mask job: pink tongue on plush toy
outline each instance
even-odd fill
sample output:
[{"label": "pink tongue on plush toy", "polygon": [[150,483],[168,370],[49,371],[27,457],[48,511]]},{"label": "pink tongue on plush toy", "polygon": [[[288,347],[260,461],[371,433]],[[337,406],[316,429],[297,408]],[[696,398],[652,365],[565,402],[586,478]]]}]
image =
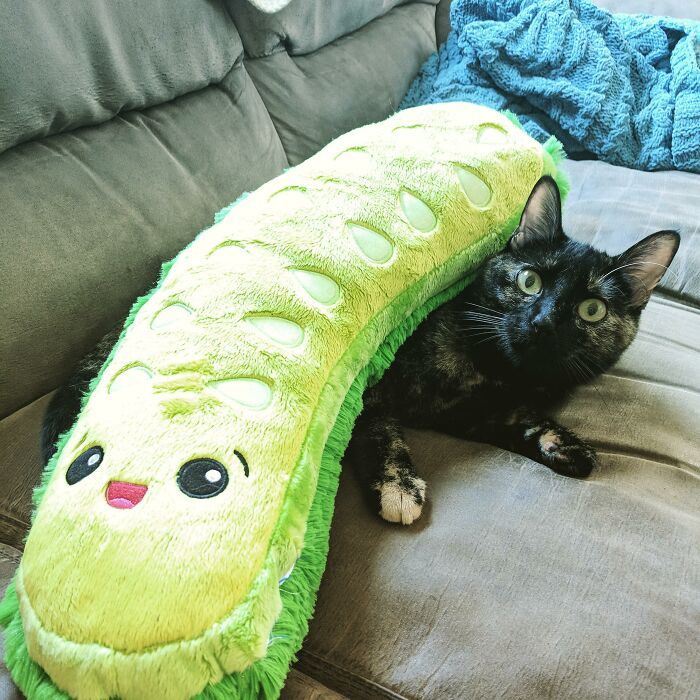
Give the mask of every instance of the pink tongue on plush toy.
[{"label": "pink tongue on plush toy", "polygon": [[110,506],[120,509],[126,509],[133,508],[142,500],[148,489],[147,486],[124,482],[114,481],[109,483],[106,493],[106,500]]}]

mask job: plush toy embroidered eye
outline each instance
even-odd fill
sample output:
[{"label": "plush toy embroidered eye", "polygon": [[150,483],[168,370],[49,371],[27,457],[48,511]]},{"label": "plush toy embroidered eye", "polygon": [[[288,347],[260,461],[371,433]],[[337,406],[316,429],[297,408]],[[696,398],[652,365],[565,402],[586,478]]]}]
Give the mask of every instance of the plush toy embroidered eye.
[{"label": "plush toy embroidered eye", "polygon": [[103,461],[104,455],[102,448],[98,446],[94,446],[83,453],[74,460],[67,471],[66,476],[66,480],[69,485],[73,485],[85,478],[95,471]]},{"label": "plush toy embroidered eye", "polygon": [[185,463],[178,472],[177,482],[180,490],[186,495],[192,498],[202,499],[211,498],[223,492],[229,482],[228,473],[222,464],[212,459],[200,458]]}]

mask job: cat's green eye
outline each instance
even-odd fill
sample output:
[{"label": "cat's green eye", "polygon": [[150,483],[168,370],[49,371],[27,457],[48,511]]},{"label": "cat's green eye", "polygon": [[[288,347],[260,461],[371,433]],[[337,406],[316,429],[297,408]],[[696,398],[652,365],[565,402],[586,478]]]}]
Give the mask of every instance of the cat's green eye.
[{"label": "cat's green eye", "polygon": [[527,295],[536,295],[542,290],[542,280],[539,274],[533,270],[529,269],[524,269],[518,273],[516,280],[518,288]]},{"label": "cat's green eye", "polygon": [[607,307],[605,303],[599,299],[591,298],[585,300],[578,305],[578,314],[586,322],[594,323],[603,319],[607,313]]}]

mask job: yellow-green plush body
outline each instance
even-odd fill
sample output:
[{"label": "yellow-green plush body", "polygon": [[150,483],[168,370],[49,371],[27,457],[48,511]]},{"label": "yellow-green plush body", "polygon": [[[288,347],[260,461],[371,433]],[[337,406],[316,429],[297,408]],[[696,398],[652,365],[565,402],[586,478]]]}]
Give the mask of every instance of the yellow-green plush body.
[{"label": "yellow-green plush body", "polygon": [[[265,655],[270,634],[281,607],[279,581],[299,557],[325,442],[352,382],[393,328],[430,298],[456,282],[482,258],[502,245],[504,226],[519,214],[535,181],[555,168],[546,151],[502,114],[463,102],[413,108],[338,138],[312,158],[256,190],[180,254],[156,290],[138,310],[103,371],[59,456],[36,516],[15,582],[28,651],[63,691],[82,700],[112,697],[185,699]],[[230,482],[220,495],[205,500],[187,497],[175,479],[183,463],[204,456],[225,464]],[[125,510],[110,507],[104,495],[109,482],[144,484],[149,489],[139,505]],[[78,455],[93,444],[104,448],[104,461],[96,471],[72,486],[66,482],[66,470]]]}]

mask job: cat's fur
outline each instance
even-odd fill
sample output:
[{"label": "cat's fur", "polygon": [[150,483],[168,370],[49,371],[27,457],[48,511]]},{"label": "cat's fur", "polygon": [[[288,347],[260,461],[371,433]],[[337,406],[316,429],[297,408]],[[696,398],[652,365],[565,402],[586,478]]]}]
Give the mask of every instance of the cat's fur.
[{"label": "cat's fur", "polygon": [[[534,187],[518,227],[505,250],[489,259],[463,293],[431,314],[402,347],[381,381],[364,394],[364,408],[354,432],[353,447],[379,496],[380,513],[386,520],[408,524],[421,515],[427,484],[417,476],[402,430],[403,426],[427,428],[504,447],[543,463],[561,474],[585,478],[596,464],[595,450],[571,432],[546,417],[548,410],[574,387],[595,377],[616,362],[636,334],[640,313],[678,248],[679,235],[669,230],[650,235],[618,257],[612,257],[567,238],[562,231],[560,194],[552,178],[544,177]],[[106,336],[84,360],[71,381],[53,396],[42,429],[42,451],[47,462],[53,453],[58,436],[71,426],[79,409],[80,400],[119,336],[119,327]],[[605,301],[608,314],[598,322],[586,322],[577,315],[577,304],[591,297]],[[524,269],[535,270],[542,278],[541,292],[527,295],[516,285],[517,274]]]},{"label": "cat's fur", "polygon": [[[562,230],[560,194],[553,180],[545,176],[534,187],[518,227],[505,250],[489,259],[463,293],[431,314],[401,348],[381,381],[364,394],[364,409],[353,434],[354,462],[365,472],[378,495],[381,517],[408,525],[421,515],[427,485],[416,473],[401,427],[425,428],[506,448],[531,458],[566,476],[587,477],[597,463],[594,449],[570,431],[548,418],[547,413],[575,386],[589,381],[615,363],[636,335],[641,312],[677,250],[680,238],[676,232],[662,231],[647,237],[621,255],[613,257],[567,238]],[[584,321],[576,309],[586,299],[604,300],[608,314],[597,322]],[[538,294],[526,294],[516,285],[519,271],[533,269],[541,276],[542,288]]]}]

